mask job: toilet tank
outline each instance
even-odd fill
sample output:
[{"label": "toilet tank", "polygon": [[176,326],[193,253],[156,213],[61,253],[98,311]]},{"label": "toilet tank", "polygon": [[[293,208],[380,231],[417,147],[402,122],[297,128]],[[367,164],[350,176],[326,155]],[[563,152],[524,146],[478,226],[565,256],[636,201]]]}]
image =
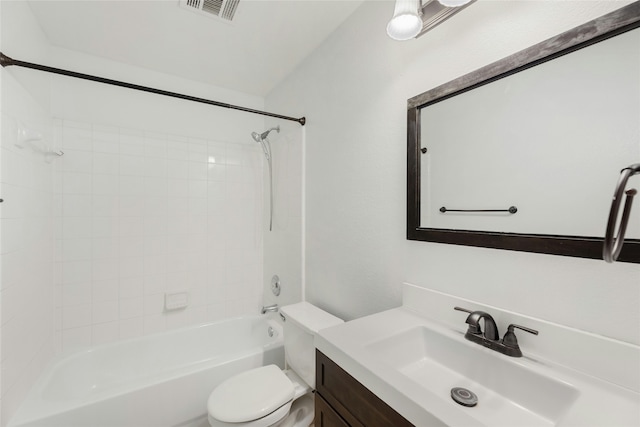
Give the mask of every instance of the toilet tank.
[{"label": "toilet tank", "polygon": [[315,390],[315,354],[314,337],[319,330],[325,328],[343,323],[343,320],[332,315],[307,302],[301,302],[291,305],[283,306],[280,311],[284,316],[284,344],[286,361],[289,367],[311,387]]}]

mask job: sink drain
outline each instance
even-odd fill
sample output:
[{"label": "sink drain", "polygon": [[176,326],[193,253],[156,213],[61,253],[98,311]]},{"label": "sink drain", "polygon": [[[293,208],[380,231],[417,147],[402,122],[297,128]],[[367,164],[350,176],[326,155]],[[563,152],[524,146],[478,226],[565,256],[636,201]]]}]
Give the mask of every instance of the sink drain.
[{"label": "sink drain", "polygon": [[478,401],[477,395],[469,390],[461,387],[455,387],[451,389],[451,396],[453,400],[463,406],[472,407],[477,405]]}]

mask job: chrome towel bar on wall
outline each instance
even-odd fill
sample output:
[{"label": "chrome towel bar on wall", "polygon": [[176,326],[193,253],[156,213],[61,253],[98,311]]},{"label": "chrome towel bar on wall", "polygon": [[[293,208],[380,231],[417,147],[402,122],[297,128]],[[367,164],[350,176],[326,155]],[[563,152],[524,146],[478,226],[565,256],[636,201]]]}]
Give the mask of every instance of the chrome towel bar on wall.
[{"label": "chrome towel bar on wall", "polygon": [[476,210],[454,209],[450,209],[443,206],[438,210],[443,213],[450,212],[507,212],[511,214],[515,214],[518,210],[516,206],[512,206],[507,209],[488,209],[480,210],[476,209]]}]

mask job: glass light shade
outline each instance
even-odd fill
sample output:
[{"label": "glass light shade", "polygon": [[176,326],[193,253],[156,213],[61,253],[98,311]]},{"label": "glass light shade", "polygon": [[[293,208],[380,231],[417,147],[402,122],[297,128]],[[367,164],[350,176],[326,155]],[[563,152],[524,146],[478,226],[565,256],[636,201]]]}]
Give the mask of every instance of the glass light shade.
[{"label": "glass light shade", "polygon": [[396,40],[407,40],[413,38],[418,35],[422,28],[423,23],[418,11],[419,0],[396,0],[394,14],[387,26],[387,32],[390,37]]},{"label": "glass light shade", "polygon": [[470,2],[472,0],[438,0],[443,6],[450,7],[459,7],[464,5]]}]

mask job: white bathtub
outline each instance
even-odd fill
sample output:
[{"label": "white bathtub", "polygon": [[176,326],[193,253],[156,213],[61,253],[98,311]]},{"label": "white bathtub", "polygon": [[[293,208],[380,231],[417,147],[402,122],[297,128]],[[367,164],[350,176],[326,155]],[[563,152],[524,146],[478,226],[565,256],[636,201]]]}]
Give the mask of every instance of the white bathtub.
[{"label": "white bathtub", "polygon": [[284,357],[282,328],[278,323],[263,316],[248,316],[235,318],[101,346],[59,359],[44,372],[8,427],[54,426],[67,427],[207,427],[206,404],[208,396],[215,386],[232,375],[251,368],[273,363],[283,367]]}]

